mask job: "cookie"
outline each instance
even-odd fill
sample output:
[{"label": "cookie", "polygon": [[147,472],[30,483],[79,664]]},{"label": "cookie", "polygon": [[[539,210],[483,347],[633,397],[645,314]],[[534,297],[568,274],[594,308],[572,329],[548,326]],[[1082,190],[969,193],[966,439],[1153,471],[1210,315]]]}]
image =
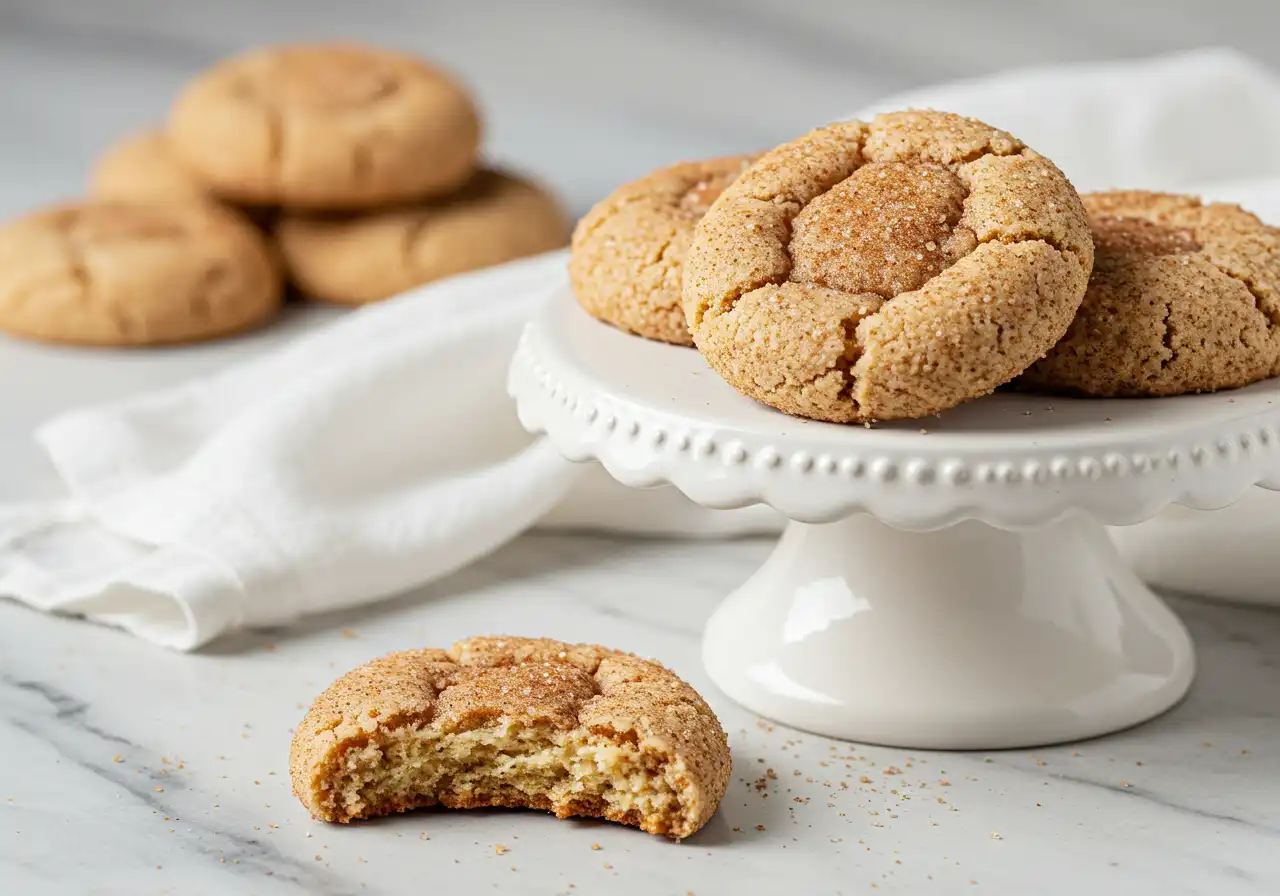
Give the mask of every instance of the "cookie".
[{"label": "cookie", "polygon": [[130,201],[176,201],[209,200],[213,197],[208,185],[181,165],[175,157],[163,132],[158,130],[148,130],[125,138],[109,148],[94,166],[90,179],[89,192],[92,197],[100,199]]},{"label": "cookie", "polygon": [[712,710],[692,688],[659,664],[597,646],[535,638],[470,638],[446,650],[430,649],[394,653],[348,672],[316,699],[293,738],[289,764],[294,792],[317,819],[344,822],[436,805],[452,808],[505,807],[542,809],[562,817],[600,817],[678,839],[692,835],[711,818],[726,790],[731,766],[726,736]]},{"label": "cookie", "polygon": [[743,394],[793,415],[843,423],[921,417],[987,394],[1042,357],[1065,332],[1082,299],[1092,263],[1092,241],[1079,196],[1056,166],[1006,133],[975,120],[946,113],[913,111],[879,115],[869,123],[848,121],[821,128],[763,155],[723,192],[697,226],[685,266],[683,305],[695,342],[713,369]]},{"label": "cookie", "polygon": [[309,298],[344,304],[361,304],[384,299],[426,282],[561,247],[567,240],[569,222],[556,200],[541,188],[521,178],[487,169],[478,173],[462,190],[445,199],[356,216],[330,217],[284,215],[276,227],[277,242],[292,282]]},{"label": "cookie", "polygon": [[1236,205],[1202,203],[1194,197],[1133,191],[1119,191],[1084,196],[1096,248],[1095,265],[1084,300],[1065,338],[1018,380],[1018,387],[1105,397],[1167,396],[1242,386],[1280,373],[1280,232]]},{"label": "cookie", "polygon": [[210,203],[138,203],[91,201],[34,212],[0,227],[0,330],[24,337],[55,342],[108,346],[135,346],[203,340],[249,329],[273,317],[281,302],[281,276],[259,233],[240,215]]},{"label": "cookie", "polygon": [[627,332],[668,343],[693,345],[681,304],[683,265],[696,225],[722,191],[746,168],[754,156],[734,156],[671,165],[627,184],[596,205],[577,225],[572,238],[569,273],[576,299],[588,313]]},{"label": "cookie", "polygon": [[222,196],[240,203],[314,209],[352,209],[443,195],[461,186],[474,171],[480,136],[479,116],[468,94],[446,74],[415,57],[360,46],[319,44],[266,48],[230,58],[195,79],[178,97],[170,116],[169,141],[180,160]]}]

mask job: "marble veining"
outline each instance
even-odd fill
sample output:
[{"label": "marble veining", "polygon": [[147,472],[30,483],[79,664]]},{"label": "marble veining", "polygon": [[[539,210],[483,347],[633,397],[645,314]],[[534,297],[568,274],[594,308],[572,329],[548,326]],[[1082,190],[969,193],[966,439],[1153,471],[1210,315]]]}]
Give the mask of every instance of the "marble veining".
[{"label": "marble veining", "polygon": [[[1175,601],[1196,640],[1201,669],[1190,696],[1167,716],[1128,732],[1071,746],[985,755],[918,753],[841,743],[773,727],[734,707],[707,682],[698,659],[699,630],[718,600],[755,570],[771,546],[762,540],[686,543],[564,534],[531,534],[433,587],[357,612],[314,618],[276,631],[234,634],[193,656],[174,655],[108,629],[0,605],[0,894],[376,894],[423,893],[635,894],[806,893],[1277,894],[1280,883],[1280,613]],[[1153,16],[1145,4],[911,0],[892,3],[750,0],[592,0],[437,2],[376,0],[336,7],[297,0],[176,3],[159,0],[6,0],[0,7],[1,216],[78,193],[94,155],[119,134],[160,118],[184,79],[225,53],[266,40],[348,37],[422,49],[460,73],[482,97],[492,156],[544,176],[579,214],[612,187],[665,161],[770,146],[891,91],[1020,64],[1137,55],[1225,42],[1276,65],[1280,6],[1266,0],[1170,0]],[[700,835],[679,846],[619,827],[515,812],[421,813],[339,829],[311,821],[288,791],[287,745],[308,701],[339,673],[389,650],[440,643],[496,629],[612,644],[662,659],[703,690],[730,730],[736,776],[720,813]],[[32,426],[57,411],[211,371],[272,346],[332,316],[331,309],[298,309],[267,333],[182,351],[95,353],[0,342],[0,502],[50,496],[57,483],[28,438]]]},{"label": "marble veining", "polygon": [[[1163,718],[1108,738],[1041,750],[984,754],[911,752],[838,742],[773,726],[733,706],[706,681],[698,659],[700,626],[719,598],[762,562],[770,544],[760,539],[692,543],[544,533],[527,536],[437,585],[360,612],[330,615],[276,630],[233,635],[190,657],[172,654],[108,629],[0,603],[0,818],[0,878],[21,893],[190,893],[337,894],[414,892],[433,879],[444,892],[715,894],[732,882],[739,892],[963,892],[1077,894],[1081,892],[1267,894],[1280,890],[1280,628],[1280,613],[1175,600],[1201,651],[1201,671],[1188,699]],[[424,812],[343,828],[313,822],[288,791],[287,754],[291,731],[311,698],[340,672],[378,654],[494,630],[502,629],[614,644],[663,659],[704,691],[729,730],[736,768],[729,795],[709,828],[680,845],[611,825],[518,812]]]}]

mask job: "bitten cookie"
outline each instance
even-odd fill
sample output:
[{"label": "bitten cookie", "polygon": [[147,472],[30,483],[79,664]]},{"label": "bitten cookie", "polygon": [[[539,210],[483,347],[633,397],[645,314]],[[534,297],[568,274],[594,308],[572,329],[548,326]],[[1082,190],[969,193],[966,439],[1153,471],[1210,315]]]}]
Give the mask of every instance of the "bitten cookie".
[{"label": "bitten cookie", "polygon": [[631,333],[669,343],[693,345],[681,304],[683,265],[696,225],[722,191],[737,178],[754,157],[736,156],[671,165],[625,185],[596,205],[578,224],[573,234],[569,273],[575,295],[583,308],[595,317]]},{"label": "bitten cookie", "polygon": [[275,315],[281,300],[281,276],[259,234],[242,216],[208,203],[133,203],[94,201],[34,212],[0,227],[0,329],[22,337],[58,342],[110,346],[148,345],[203,340],[252,328]]},{"label": "bitten cookie", "polygon": [[429,281],[561,247],[567,240],[569,223],[557,201],[540,187],[517,177],[494,171],[481,171],[459,192],[443,200],[351,217],[284,216],[277,225],[277,241],[290,278],[305,296],[342,304],[360,304],[384,299]]},{"label": "bitten cookie", "polygon": [[451,808],[524,807],[551,811],[559,817],[598,816],[678,839],[692,835],[712,817],[727,787],[731,764],[727,738],[712,710],[691,687],[660,665],[601,647],[538,638],[471,638],[445,650],[429,649],[396,653],[350,671],[319,696],[296,731],[289,765],[295,794],[318,819],[339,823],[439,804]]},{"label": "bitten cookie", "polygon": [[926,416],[990,392],[1042,357],[1066,330],[1084,294],[1094,250],[1080,198],[1056,166],[1009,135],[980,122],[947,113],[914,111],[880,115],[869,123],[849,121],[818,129],[761,157],[720,196],[697,227],[685,266],[683,302],[690,331],[709,365],[740,392],[788,413],[836,423]]},{"label": "bitten cookie", "polygon": [[1019,387],[1099,396],[1167,396],[1242,386],[1280,373],[1280,232],[1233,204],[1207,204],[1188,196],[1121,191],[1084,196],[1096,248],[1095,264],[1084,301],[1064,339],[1018,380]]},{"label": "bitten cookie", "polygon": [[386,203],[411,201],[451,192],[466,181],[475,167],[480,135],[479,116],[468,94],[445,73],[412,56],[357,46],[319,44],[262,49],[226,60],[195,79],[178,98],[170,116],[169,142],[182,162],[226,198],[243,203],[315,209],[351,209]]},{"label": "bitten cookie", "polygon": [[88,193],[95,198],[128,201],[187,201],[213,198],[208,185],[178,162],[169,146],[166,136],[160,130],[150,130],[129,136],[110,147],[97,162],[91,174]]}]

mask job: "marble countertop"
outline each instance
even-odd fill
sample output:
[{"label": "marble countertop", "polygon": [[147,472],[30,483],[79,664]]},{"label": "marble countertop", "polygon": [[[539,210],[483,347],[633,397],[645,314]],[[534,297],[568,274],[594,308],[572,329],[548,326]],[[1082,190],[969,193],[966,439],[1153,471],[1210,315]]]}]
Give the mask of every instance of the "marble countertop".
[{"label": "marble countertop", "polygon": [[[444,892],[697,894],[786,893],[1280,893],[1280,613],[1176,601],[1199,647],[1201,671],[1188,699],[1168,715],[1128,732],[1077,745],[987,755],[919,753],[841,743],[772,727],[731,704],[706,681],[698,659],[698,631],[717,601],[768,553],[762,539],[696,544],[545,534],[527,536],[447,581],[360,613],[318,618],[282,631],[232,636],[193,656],[171,654],[110,630],[0,603],[0,893],[43,894],[200,893],[325,894]],[[1129,4],[914,0],[891,4],[701,0],[430,3],[378,0],[327,11],[301,1],[195,3],[9,0],[0,5],[1,216],[77,192],[95,152],[121,132],[159,118],[182,80],[220,55],[255,42],[340,35],[422,48],[463,74],[488,108],[491,154],[544,176],[579,213],[613,185],[664,161],[771,144],[893,89],[1031,62],[1111,57],[1228,43],[1275,64],[1280,8],[1268,1],[1168,2],[1157,17]],[[335,676],[379,653],[506,629],[616,645],[662,659],[704,691],[730,732],[736,774],[721,812],[702,833],[680,845],[618,827],[515,812],[423,813],[340,829],[313,822],[288,792],[289,735],[308,701]],[[301,308],[268,332],[222,344],[150,353],[96,353],[0,342],[0,502],[51,495],[57,483],[28,439],[33,425],[58,410],[201,374],[285,340],[334,312]]]},{"label": "marble countertop", "polygon": [[[1162,719],[1105,739],[1046,749],[983,754],[913,752],[837,742],[769,725],[729,703],[705,678],[698,659],[699,629],[720,596],[766,555],[769,545],[760,540],[697,544],[533,534],[438,585],[362,613],[316,619],[285,631],[236,636],[190,657],[145,646],[120,633],[0,603],[0,878],[11,893],[152,893],[341,894],[435,892],[566,894],[868,893],[1275,894],[1280,887],[1280,614],[1178,601],[1200,651],[1201,671],[1188,699]],[[735,767],[729,793],[709,827],[680,845],[618,826],[518,812],[424,812],[343,828],[312,821],[288,791],[287,754],[291,732],[311,698],[340,672],[389,650],[442,643],[493,627],[497,617],[508,630],[615,644],[663,659],[705,693],[729,732]]]}]

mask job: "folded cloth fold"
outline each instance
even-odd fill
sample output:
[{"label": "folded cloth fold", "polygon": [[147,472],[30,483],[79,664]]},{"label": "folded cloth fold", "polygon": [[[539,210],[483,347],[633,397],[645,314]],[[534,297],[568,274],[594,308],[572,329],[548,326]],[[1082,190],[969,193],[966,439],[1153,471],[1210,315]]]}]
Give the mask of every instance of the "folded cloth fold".
[{"label": "folded cloth fold", "polygon": [[[41,427],[36,435],[69,490],[68,500],[0,508],[0,592],[43,610],[80,614],[176,649],[191,650],[232,629],[281,624],[308,614],[366,603],[439,579],[538,523],[659,534],[719,535],[775,529],[779,520],[765,508],[720,512],[695,507],[672,489],[633,492],[609,481],[597,467],[572,465],[520,429],[504,387],[507,365],[522,325],[550,292],[564,284],[564,253],[553,253],[430,285],[345,318],[267,355],[212,376],[110,405],[71,412]],[[932,106],[974,115],[1015,133],[1056,161],[1082,190],[1115,186],[1208,189],[1229,178],[1238,194],[1280,196],[1280,85],[1265,69],[1228,51],[1203,51],[1149,61],[1012,72],[890,98],[876,107]]]},{"label": "folded cloth fold", "polygon": [[555,253],[440,283],[388,303],[370,307],[268,355],[211,377],[107,406],[69,413],[40,428],[36,436],[71,493],[72,500],[0,510],[0,591],[46,610],[83,614],[177,649],[191,649],[241,626],[267,626],[392,595],[457,570],[541,520],[630,531],[721,534],[777,525],[763,513],[713,515],[671,493],[635,493],[614,484],[606,497],[599,482],[521,429],[504,390],[507,365],[522,325],[549,290],[563,282],[564,253]]}]

